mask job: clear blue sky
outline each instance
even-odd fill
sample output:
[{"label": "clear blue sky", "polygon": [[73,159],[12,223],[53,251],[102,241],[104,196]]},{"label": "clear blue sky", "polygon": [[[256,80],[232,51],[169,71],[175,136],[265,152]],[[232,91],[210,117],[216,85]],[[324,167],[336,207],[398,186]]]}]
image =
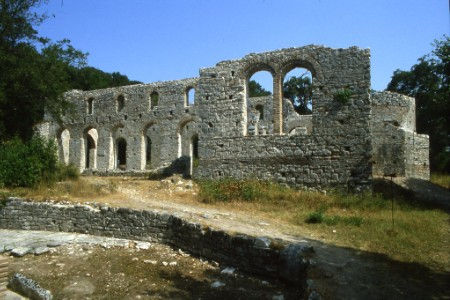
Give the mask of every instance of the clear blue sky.
[{"label": "clear blue sky", "polygon": [[54,40],[68,38],[76,48],[89,53],[88,61],[90,65],[108,72],[119,71],[131,79],[149,82],[198,76],[198,68],[212,66],[222,60],[239,58],[251,52],[260,52],[311,44],[324,45],[336,48],[343,48],[355,45],[362,48],[370,48],[372,59],[372,88],[380,90],[385,88],[395,68],[409,69],[419,57],[430,52],[432,40],[449,34],[449,0],[233,0],[186,0],[182,1],[160,0],[51,0],[40,9],[53,16],[39,27],[39,33]]}]

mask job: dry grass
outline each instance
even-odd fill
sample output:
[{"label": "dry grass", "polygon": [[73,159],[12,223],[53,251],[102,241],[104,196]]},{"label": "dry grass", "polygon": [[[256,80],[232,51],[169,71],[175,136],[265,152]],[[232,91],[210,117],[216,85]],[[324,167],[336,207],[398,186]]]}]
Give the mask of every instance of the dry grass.
[{"label": "dry grass", "polygon": [[[422,206],[406,199],[401,195],[396,195],[392,198],[372,193],[368,193],[355,195],[336,192],[329,194],[314,192],[300,191],[269,183],[251,181],[246,183],[239,183],[241,190],[236,192],[238,183],[232,182],[221,182],[215,184],[211,182],[200,182],[200,200],[215,206],[232,209],[237,209],[244,214],[257,214],[275,223],[284,223],[290,225],[285,233],[290,234],[308,235],[338,245],[386,255],[393,259],[404,262],[413,262],[420,263],[441,271],[450,269],[449,219],[447,213],[441,210]],[[236,200],[229,200],[227,193],[232,195]],[[252,195],[250,185],[257,193]],[[216,194],[220,196],[214,200]],[[392,214],[392,201],[394,209]]]},{"label": "dry grass", "polygon": [[[71,200],[78,202],[107,202],[111,205],[129,206],[138,209],[145,209],[154,204],[167,203],[168,199],[175,204],[189,205],[199,210],[211,208],[221,211],[233,212],[247,219],[266,221],[273,227],[286,234],[310,237],[332,244],[386,255],[392,259],[404,262],[416,262],[439,271],[450,269],[450,230],[448,214],[440,209],[422,206],[409,200],[408,196],[395,192],[393,197],[370,193],[355,195],[336,192],[325,194],[316,192],[295,190],[271,183],[255,181],[240,182],[227,180],[216,182],[207,181],[199,182],[197,189],[175,192],[179,185],[168,186],[159,181],[150,181],[140,179],[83,177],[76,181],[69,181],[57,184],[52,187],[43,186],[32,189],[24,189],[0,190],[0,193],[8,194],[40,200],[51,199]],[[122,190],[139,191],[133,197],[144,201],[134,201]],[[321,216],[320,222],[312,223],[310,217]],[[392,200],[394,204],[394,224],[392,220]],[[386,195],[391,195],[391,191],[387,191]]]},{"label": "dry grass", "polygon": [[50,199],[55,200],[73,200],[82,199],[84,200],[89,199],[94,200],[116,192],[117,186],[113,180],[101,180],[101,179],[94,181],[87,178],[78,178],[80,179],[60,182],[55,183],[50,185],[46,184],[42,184],[29,188],[20,187],[14,188],[6,188],[0,189],[0,194],[6,196],[10,195],[27,198],[31,198],[35,200],[41,201]]},{"label": "dry grass", "polygon": [[436,184],[445,188],[450,189],[450,174],[438,173],[432,173],[431,176],[430,181]]}]

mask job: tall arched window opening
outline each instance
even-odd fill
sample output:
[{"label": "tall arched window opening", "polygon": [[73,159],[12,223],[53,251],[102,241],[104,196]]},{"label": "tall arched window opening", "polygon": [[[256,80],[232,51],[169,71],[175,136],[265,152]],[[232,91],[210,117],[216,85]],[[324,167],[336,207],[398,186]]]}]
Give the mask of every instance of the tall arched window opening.
[{"label": "tall arched window opening", "polygon": [[259,120],[264,120],[264,106],[260,104],[257,104],[255,107],[256,111],[258,111],[259,115]]},{"label": "tall arched window opening", "polygon": [[89,98],[87,101],[87,113],[91,115],[93,114],[93,106],[94,98]]},{"label": "tall arched window opening", "polygon": [[287,73],[284,78],[283,83],[283,98],[289,99],[293,105],[296,112],[301,115],[311,115],[313,110],[312,103],[313,96],[312,85],[313,80],[312,73],[308,69],[304,68],[296,67]]},{"label": "tall arched window opening", "polygon": [[68,129],[64,129],[60,134],[58,139],[59,157],[60,161],[67,165],[69,164],[70,146],[70,133]]},{"label": "tall arched window opening", "polygon": [[125,105],[125,99],[123,95],[119,95],[117,98],[117,111],[119,112],[123,110]]},{"label": "tall arched window opening", "polygon": [[96,129],[94,128],[90,128],[86,130],[85,131],[85,139],[84,137],[85,145],[85,168],[88,169],[96,169],[97,165],[97,149],[98,133]]},{"label": "tall arched window opening", "polygon": [[273,131],[273,124],[271,116],[273,105],[273,77],[271,72],[262,70],[252,73],[248,78],[246,86],[247,100],[247,135],[263,135]]},{"label": "tall arched window opening", "polygon": [[146,168],[151,168],[151,164],[152,150],[152,141],[150,137],[146,136]]},{"label": "tall arched window opening", "polygon": [[127,152],[126,154],[127,148],[127,143],[125,139],[123,138],[118,138],[116,142],[116,164],[118,169],[124,170],[126,169],[127,157]]},{"label": "tall arched window opening", "polygon": [[190,106],[194,104],[195,100],[195,88],[191,87],[188,87],[185,93],[185,106]]},{"label": "tall arched window opening", "polygon": [[151,93],[150,98],[150,108],[153,108],[158,106],[159,99],[159,95],[158,92],[155,91]]}]

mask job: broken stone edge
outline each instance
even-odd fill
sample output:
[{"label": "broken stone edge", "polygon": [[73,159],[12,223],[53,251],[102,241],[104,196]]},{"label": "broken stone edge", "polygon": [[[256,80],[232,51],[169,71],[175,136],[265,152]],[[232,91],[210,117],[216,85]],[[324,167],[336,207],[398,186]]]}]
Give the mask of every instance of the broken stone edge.
[{"label": "broken stone edge", "polygon": [[42,288],[38,283],[31,279],[19,273],[15,273],[9,282],[8,288],[17,293],[21,295],[29,298],[35,300],[49,300],[53,299],[51,292],[47,290]]}]

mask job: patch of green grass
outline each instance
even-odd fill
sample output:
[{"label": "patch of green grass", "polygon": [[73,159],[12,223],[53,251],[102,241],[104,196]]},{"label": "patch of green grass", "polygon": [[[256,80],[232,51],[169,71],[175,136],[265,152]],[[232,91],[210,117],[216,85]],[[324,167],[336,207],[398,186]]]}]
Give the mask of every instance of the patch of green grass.
[{"label": "patch of green grass", "polygon": [[222,202],[226,202],[238,200],[249,201],[253,201],[264,198],[263,194],[267,187],[271,183],[255,180],[237,180],[229,178],[217,180],[202,180],[198,182],[199,188],[199,196],[201,200],[206,203],[211,203],[219,201]]},{"label": "patch of green grass", "polygon": [[450,174],[438,173],[432,173],[431,176],[430,181],[433,183],[448,189],[450,189]]}]

